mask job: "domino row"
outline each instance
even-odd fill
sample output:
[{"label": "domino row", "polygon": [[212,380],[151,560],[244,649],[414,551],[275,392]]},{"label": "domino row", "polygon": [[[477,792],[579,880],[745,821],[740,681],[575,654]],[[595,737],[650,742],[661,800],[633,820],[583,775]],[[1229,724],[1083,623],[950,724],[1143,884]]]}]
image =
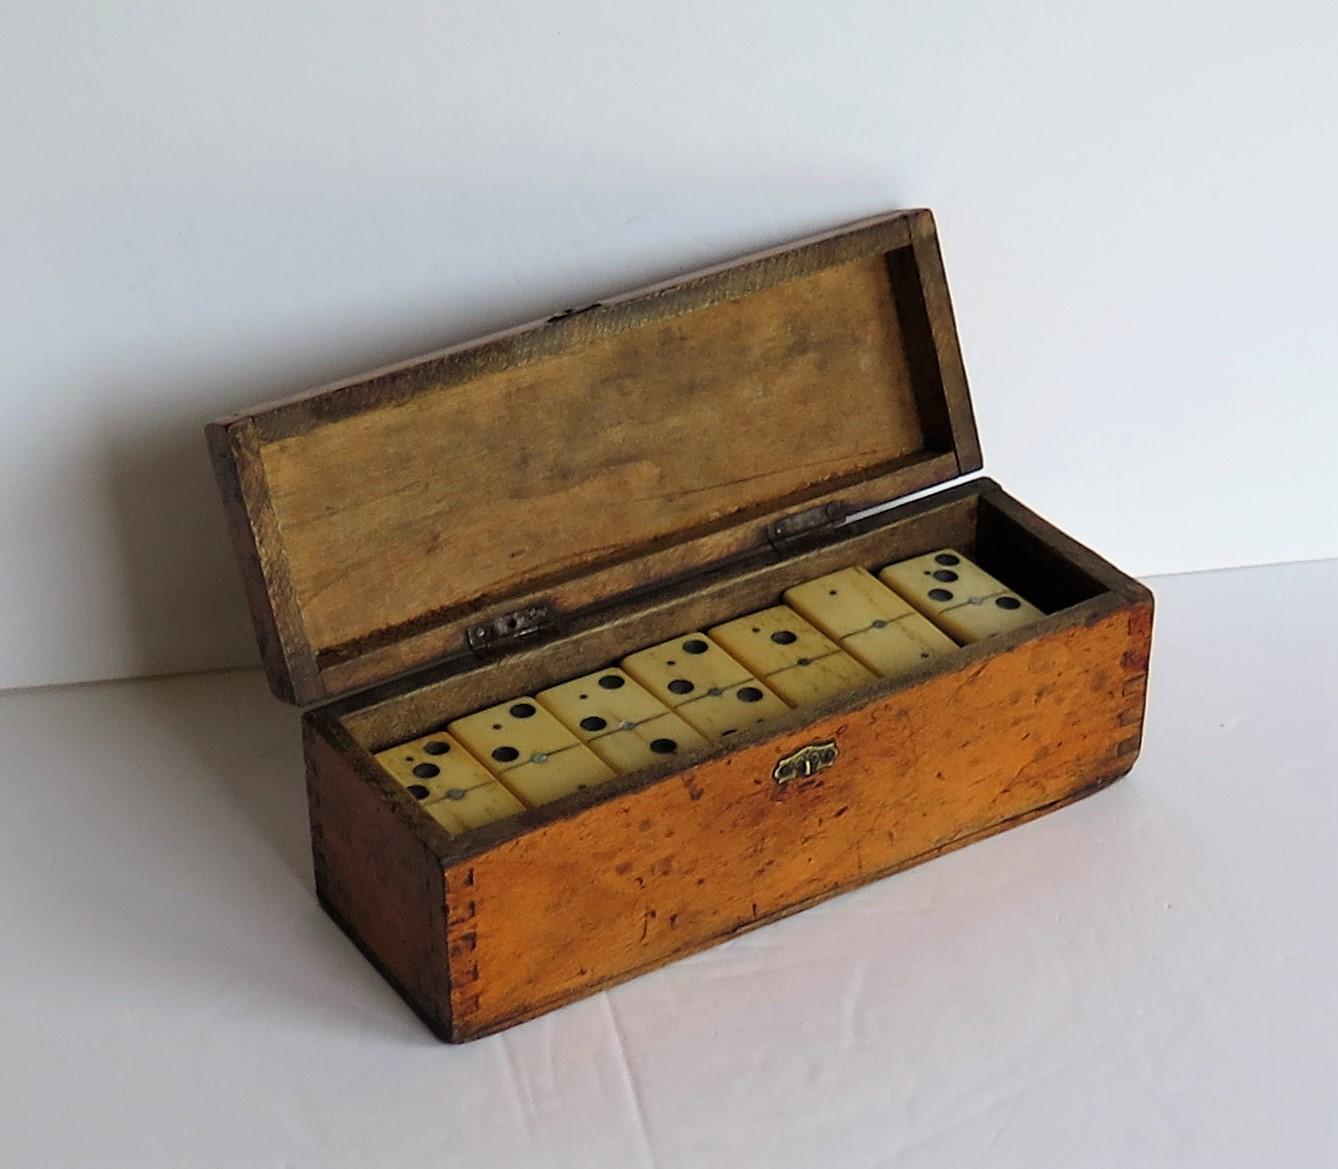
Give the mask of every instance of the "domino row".
[{"label": "domino row", "polygon": [[878,577],[856,565],[785,590],[781,604],[633,653],[612,667],[452,721],[444,729],[378,753],[375,758],[451,833],[458,834],[680,754],[706,747],[798,707],[853,690],[866,683],[906,673],[923,661],[1040,618],[1043,613],[954,550],[944,549],[883,568]]}]

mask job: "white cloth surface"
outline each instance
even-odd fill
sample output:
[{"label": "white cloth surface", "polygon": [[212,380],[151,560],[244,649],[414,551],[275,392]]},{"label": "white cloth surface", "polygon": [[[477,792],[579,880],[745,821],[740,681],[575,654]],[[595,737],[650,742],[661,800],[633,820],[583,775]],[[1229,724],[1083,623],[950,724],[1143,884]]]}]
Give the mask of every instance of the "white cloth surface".
[{"label": "white cloth surface", "polygon": [[1144,753],[1130,777],[1074,807],[856,892],[490,1039],[455,1048],[438,1044],[320,910],[312,897],[297,721],[253,670],[0,694],[5,803],[0,813],[0,1166],[44,1167],[283,1166],[289,1169],[576,1166],[581,1169],[934,1166],[1308,1166],[1332,1164],[1338,1151],[1338,877],[1336,561],[1154,579],[1158,608]]}]

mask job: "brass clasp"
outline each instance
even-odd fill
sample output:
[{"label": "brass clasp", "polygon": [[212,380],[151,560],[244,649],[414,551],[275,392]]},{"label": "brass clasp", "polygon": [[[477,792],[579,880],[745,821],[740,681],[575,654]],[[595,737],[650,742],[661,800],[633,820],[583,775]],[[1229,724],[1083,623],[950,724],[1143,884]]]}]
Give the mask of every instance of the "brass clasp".
[{"label": "brass clasp", "polygon": [[839,750],[834,740],[808,744],[791,754],[781,758],[773,769],[772,778],[779,786],[795,779],[809,778],[832,765],[839,755]]}]

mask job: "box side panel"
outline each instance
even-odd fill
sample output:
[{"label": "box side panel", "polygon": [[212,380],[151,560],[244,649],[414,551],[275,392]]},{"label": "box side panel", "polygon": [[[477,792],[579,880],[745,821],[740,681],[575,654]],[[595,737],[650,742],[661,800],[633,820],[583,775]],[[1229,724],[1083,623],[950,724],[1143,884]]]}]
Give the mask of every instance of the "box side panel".
[{"label": "box side panel", "polygon": [[[451,888],[469,889],[469,911],[450,926],[455,1038],[491,1032],[846,889],[1058,806],[1127,772],[1139,749],[1152,606],[1128,605],[993,656],[973,657],[955,671],[811,724],[541,827],[460,863],[446,874]],[[779,760],[811,743],[838,747],[836,762],[808,778],[777,784],[772,773]]]},{"label": "box side panel", "polygon": [[444,874],[440,864],[380,790],[359,771],[352,758],[361,748],[342,742],[338,726],[320,725],[311,715],[303,722],[316,887],[323,906],[387,979],[440,1037],[450,1038],[448,971],[445,953],[445,909]]}]

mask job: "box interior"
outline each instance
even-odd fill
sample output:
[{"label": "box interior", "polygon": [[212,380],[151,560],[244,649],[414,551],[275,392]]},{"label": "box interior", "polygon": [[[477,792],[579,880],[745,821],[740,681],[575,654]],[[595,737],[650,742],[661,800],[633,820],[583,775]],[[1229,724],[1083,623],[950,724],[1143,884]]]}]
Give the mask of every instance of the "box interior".
[{"label": "box interior", "polygon": [[[954,547],[1051,616],[1110,594],[1112,585],[1081,566],[1038,529],[1022,522],[988,495],[973,493],[968,486],[944,493],[944,501],[926,500],[848,524],[841,539],[790,558],[742,565],[658,590],[652,598],[631,599],[585,618],[558,640],[491,663],[457,661],[337,704],[331,709],[355,741],[370,754],[427,733],[455,718],[617,663],[627,653],[777,603],[783,589],[855,563],[873,569],[945,546]],[[915,683],[929,674],[960,667],[961,655],[990,656],[1045,631],[1047,620],[1014,632],[966,646],[907,675],[880,680],[835,702],[837,706],[862,700],[866,692],[886,693]],[[634,784],[677,772],[714,753],[728,751],[787,726],[807,723],[824,707],[799,707],[783,718],[742,733],[735,739],[618,779],[596,790],[612,795]],[[592,798],[588,791],[566,800]],[[419,809],[424,825],[431,818]]]}]

